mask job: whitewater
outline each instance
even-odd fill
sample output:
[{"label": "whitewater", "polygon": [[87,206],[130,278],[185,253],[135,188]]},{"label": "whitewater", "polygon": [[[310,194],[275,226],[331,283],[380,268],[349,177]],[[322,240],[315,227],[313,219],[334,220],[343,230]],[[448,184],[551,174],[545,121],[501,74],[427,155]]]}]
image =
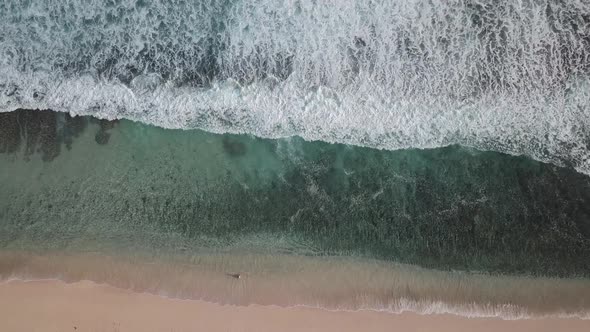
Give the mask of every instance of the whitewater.
[{"label": "whitewater", "polygon": [[33,1],[7,0],[0,3],[0,111],[7,112],[20,108],[54,110],[109,119],[125,118],[168,128],[198,128],[217,133],[246,133],[270,139],[297,135],[307,139],[386,149],[431,148],[454,144],[521,155],[590,173],[590,1],[525,0],[503,1],[432,0],[384,1],[336,0],[151,1],[147,0],[73,1],[45,0]]}]

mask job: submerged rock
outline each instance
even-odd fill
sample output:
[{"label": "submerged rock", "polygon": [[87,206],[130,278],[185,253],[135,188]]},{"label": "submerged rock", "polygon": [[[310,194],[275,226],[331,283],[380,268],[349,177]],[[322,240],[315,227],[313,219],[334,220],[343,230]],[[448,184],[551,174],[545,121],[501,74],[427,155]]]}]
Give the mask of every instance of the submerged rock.
[{"label": "submerged rock", "polygon": [[65,144],[67,149],[70,150],[72,146],[73,139],[78,137],[86,128],[87,124],[87,119],[83,117],[79,116],[71,116],[70,114],[66,113],[64,117],[65,123],[63,131],[63,140]]},{"label": "submerged rock", "polygon": [[0,113],[0,153],[12,153],[17,151],[20,145],[21,141],[20,127],[17,120],[18,112],[12,112],[8,113]]},{"label": "submerged rock", "polygon": [[0,135],[0,152],[5,153],[10,153],[17,152],[23,143],[25,144],[24,151],[25,158],[35,153],[41,153],[43,161],[51,161],[60,154],[60,144],[57,129],[56,113],[48,110],[29,110],[19,109],[12,112],[0,114],[0,128],[2,132]]},{"label": "submerged rock", "polygon": [[236,139],[229,136],[224,136],[222,142],[223,148],[225,152],[231,156],[242,156],[246,154],[247,150],[247,148],[245,144],[241,142]]},{"label": "submerged rock", "polygon": [[100,128],[96,135],[95,136],[95,141],[100,145],[104,145],[108,144],[111,134],[107,132],[114,127],[119,121],[120,120],[108,120],[102,119],[98,121]]},{"label": "submerged rock", "polygon": [[103,130],[99,130],[95,136],[95,140],[97,144],[101,145],[105,145],[108,144],[110,138],[110,134],[107,132]]}]

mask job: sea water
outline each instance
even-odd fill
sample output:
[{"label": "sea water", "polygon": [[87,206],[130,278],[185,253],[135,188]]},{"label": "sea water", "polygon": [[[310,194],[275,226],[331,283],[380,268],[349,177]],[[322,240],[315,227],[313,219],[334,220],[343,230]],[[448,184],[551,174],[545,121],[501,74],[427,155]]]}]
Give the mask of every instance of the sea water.
[{"label": "sea water", "polygon": [[129,121],[111,122],[89,118],[73,118],[66,114],[47,111],[18,111],[2,114],[4,152],[1,156],[2,246],[15,249],[28,245],[58,249],[95,244],[127,247],[146,244],[166,248],[197,247],[246,247],[307,255],[345,255],[378,258],[438,268],[562,276],[588,276],[590,178],[571,169],[541,163],[525,158],[455,146],[426,150],[415,149],[388,151],[319,142],[307,142],[297,137],[272,140],[243,135],[211,134],[198,130],[171,130]]},{"label": "sea water", "polygon": [[243,133],[270,138],[299,136],[305,139],[373,147],[383,149],[432,148],[456,144],[519,155],[574,168],[589,174],[589,104],[590,4],[584,0],[445,1],[283,0],[215,0],[185,1],[115,0],[105,1],[6,0],[0,6],[0,111],[43,108],[110,119],[126,118],[170,128],[198,128],[217,133]]},{"label": "sea water", "polygon": [[[116,272],[106,277],[89,265],[46,264],[24,253],[67,255],[95,253],[120,257],[151,256],[159,266],[171,260],[197,268],[205,260],[209,286],[218,283],[247,294],[233,302],[380,309],[472,313],[513,317],[548,314],[587,315],[590,244],[590,91],[588,82],[590,41],[590,4],[586,1],[318,1],[307,0],[181,1],[5,1],[0,4],[0,245],[4,254],[0,266],[1,276],[81,278],[117,283]],[[117,285],[126,286],[145,280],[140,290],[172,292],[175,297],[209,297],[215,300],[234,298],[226,293],[162,283],[166,272],[136,270]],[[250,264],[256,276],[272,270],[250,287],[215,278]],[[255,291],[282,284],[296,297],[294,303],[259,295]],[[372,276],[368,261],[389,266]],[[395,278],[400,262],[413,273]],[[339,269],[329,270],[336,258],[346,260]],[[344,280],[330,288],[326,280]]]}]

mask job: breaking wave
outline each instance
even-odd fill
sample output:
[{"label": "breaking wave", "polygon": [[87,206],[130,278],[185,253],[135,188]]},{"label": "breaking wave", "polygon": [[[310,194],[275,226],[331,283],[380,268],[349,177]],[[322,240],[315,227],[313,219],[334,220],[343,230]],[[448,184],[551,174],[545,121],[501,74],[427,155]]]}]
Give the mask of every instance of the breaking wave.
[{"label": "breaking wave", "polygon": [[249,0],[155,1],[143,0],[33,1],[7,0],[0,3],[0,111],[11,111],[17,108],[45,108],[112,119],[126,118],[169,128],[199,128],[214,132],[246,133],[273,138],[297,135],[309,140],[318,140],[387,149],[428,148],[457,144],[513,154],[523,154],[538,160],[571,167],[590,175],[590,3],[582,0],[517,0],[506,2],[451,0],[370,1],[352,0]]}]

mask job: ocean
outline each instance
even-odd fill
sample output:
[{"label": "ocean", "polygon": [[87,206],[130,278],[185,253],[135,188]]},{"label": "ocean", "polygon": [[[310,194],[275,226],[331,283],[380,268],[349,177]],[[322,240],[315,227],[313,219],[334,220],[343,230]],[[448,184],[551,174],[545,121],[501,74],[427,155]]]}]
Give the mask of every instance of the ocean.
[{"label": "ocean", "polygon": [[[589,318],[590,303],[590,3],[584,0],[445,1],[179,0],[40,1],[7,0],[0,3],[0,278],[91,280],[168,296],[241,304],[299,305],[351,310],[365,309],[515,318],[555,315]],[[240,271],[252,275],[250,283],[235,284],[230,276]],[[188,285],[192,277],[211,287]],[[144,268],[148,261],[162,268]]]}]

